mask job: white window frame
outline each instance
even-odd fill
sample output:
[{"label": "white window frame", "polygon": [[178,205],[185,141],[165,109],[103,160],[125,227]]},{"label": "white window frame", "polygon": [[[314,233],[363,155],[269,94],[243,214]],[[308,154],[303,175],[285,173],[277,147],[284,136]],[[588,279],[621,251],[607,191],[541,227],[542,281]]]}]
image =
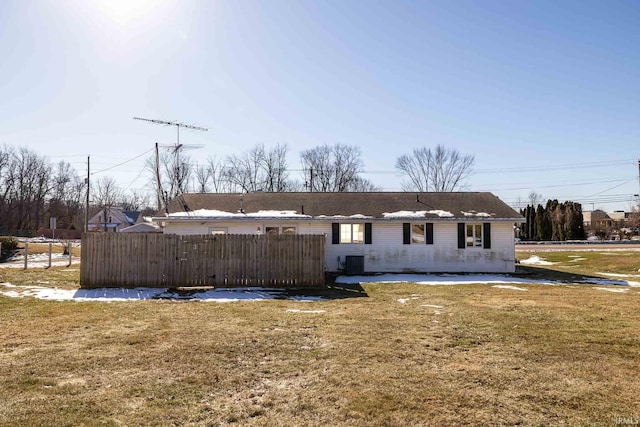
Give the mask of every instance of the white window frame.
[{"label": "white window frame", "polygon": [[213,235],[226,234],[228,233],[228,227],[210,227],[209,230],[209,234]]},{"label": "white window frame", "polygon": [[483,234],[483,223],[467,223],[465,227],[465,244],[466,248],[483,248],[484,237]]},{"label": "white window frame", "polygon": [[364,244],[365,236],[365,223],[340,223],[340,244]]}]

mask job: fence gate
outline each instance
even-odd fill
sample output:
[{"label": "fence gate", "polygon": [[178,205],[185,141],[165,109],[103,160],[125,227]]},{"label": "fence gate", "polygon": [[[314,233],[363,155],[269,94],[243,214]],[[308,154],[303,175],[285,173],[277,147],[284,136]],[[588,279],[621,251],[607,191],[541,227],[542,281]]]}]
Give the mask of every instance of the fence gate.
[{"label": "fence gate", "polygon": [[228,287],[249,286],[288,287],[312,287],[324,285],[324,253],[325,235],[181,235],[145,233],[87,233],[82,235],[80,284],[82,288],[109,287],[190,287],[207,286]]}]

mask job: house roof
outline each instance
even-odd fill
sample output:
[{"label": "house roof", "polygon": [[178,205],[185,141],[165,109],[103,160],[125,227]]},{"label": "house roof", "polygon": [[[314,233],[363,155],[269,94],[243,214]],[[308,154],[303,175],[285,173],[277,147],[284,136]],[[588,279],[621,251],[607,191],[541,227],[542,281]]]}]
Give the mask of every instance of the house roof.
[{"label": "house roof", "polygon": [[277,193],[257,192],[248,194],[230,193],[184,194],[169,203],[169,219],[202,218],[240,218],[251,217],[255,218],[284,217],[296,218],[353,217],[382,219],[403,218],[452,219],[507,219],[517,221],[523,220],[522,216],[490,192],[457,192],[435,193],[397,192],[345,192],[337,193],[283,192]]},{"label": "house roof", "polygon": [[137,221],[140,214],[140,212],[134,211],[122,211],[123,215],[126,217],[127,221],[131,224],[135,224]]},{"label": "house roof", "polygon": [[158,225],[147,223],[139,223],[122,229],[121,228],[120,232],[129,233],[139,232],[150,233],[156,233],[163,232]]}]

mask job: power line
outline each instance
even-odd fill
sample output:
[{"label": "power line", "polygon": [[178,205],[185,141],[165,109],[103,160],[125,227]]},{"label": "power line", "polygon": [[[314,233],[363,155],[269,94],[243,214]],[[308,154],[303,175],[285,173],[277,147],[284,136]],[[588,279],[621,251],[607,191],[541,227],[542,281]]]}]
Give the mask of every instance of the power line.
[{"label": "power line", "polygon": [[151,149],[148,150],[130,159],[123,162],[107,168],[91,173],[91,175],[93,175],[113,169],[128,163],[139,158],[153,150]]}]

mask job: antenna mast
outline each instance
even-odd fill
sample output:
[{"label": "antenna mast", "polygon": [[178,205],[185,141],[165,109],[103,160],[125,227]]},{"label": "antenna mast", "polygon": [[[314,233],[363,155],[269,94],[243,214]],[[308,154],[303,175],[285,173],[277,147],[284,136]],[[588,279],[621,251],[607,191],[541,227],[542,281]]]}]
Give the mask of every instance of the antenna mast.
[{"label": "antenna mast", "polygon": [[[173,147],[173,153],[176,157],[176,176],[172,177],[179,193],[182,193],[182,189],[180,185],[180,151],[185,148],[199,148],[200,146],[193,145],[191,146],[186,146],[180,143],[180,128],[202,131],[208,131],[207,128],[192,125],[181,122],[135,117],[132,118],[135,120],[139,120],[161,125],[176,127],[177,135],[176,143]],[[156,176],[158,200],[158,210],[163,209],[160,205],[163,198],[159,168],[159,164],[158,143],[155,144],[156,156]],[[165,208],[167,203],[165,199]]]}]

